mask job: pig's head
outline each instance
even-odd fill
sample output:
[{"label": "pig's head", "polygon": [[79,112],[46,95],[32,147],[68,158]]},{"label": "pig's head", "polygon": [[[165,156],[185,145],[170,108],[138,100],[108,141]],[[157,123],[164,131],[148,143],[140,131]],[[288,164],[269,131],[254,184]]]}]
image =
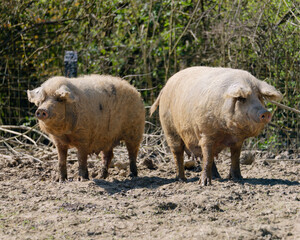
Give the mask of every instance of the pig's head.
[{"label": "pig's head", "polygon": [[267,123],[271,121],[272,114],[264,106],[264,99],[275,100],[281,100],[283,95],[273,87],[265,82],[258,80],[254,78],[249,81],[237,81],[227,87],[225,91],[225,99],[223,109],[226,118],[227,126],[234,127],[238,134],[245,135],[245,137],[255,136],[259,134]]},{"label": "pig's head", "polygon": [[30,90],[27,91],[28,99],[31,102],[35,104],[38,108],[35,113],[35,116],[38,118],[41,129],[48,133],[56,135],[60,135],[69,133],[74,125],[75,119],[73,112],[74,108],[74,104],[77,100],[77,97],[74,92],[70,89],[68,85],[64,84],[53,84],[49,86],[49,81],[42,85],[42,86],[30,91]]}]

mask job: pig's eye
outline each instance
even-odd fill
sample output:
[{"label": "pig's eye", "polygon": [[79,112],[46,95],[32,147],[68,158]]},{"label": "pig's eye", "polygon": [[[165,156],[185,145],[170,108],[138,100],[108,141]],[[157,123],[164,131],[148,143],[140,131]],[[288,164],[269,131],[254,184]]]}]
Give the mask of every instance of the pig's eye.
[{"label": "pig's eye", "polygon": [[246,102],[246,98],[240,97],[238,97],[237,100],[238,101],[242,103]]}]

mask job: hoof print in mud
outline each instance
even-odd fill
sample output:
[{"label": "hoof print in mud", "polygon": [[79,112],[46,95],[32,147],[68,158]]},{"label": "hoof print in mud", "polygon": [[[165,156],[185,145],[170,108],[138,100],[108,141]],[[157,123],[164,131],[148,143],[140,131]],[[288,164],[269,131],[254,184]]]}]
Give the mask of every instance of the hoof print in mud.
[{"label": "hoof print in mud", "polygon": [[162,202],[164,203],[159,203],[157,207],[157,210],[167,211],[176,209],[178,205],[178,204],[171,202]]}]

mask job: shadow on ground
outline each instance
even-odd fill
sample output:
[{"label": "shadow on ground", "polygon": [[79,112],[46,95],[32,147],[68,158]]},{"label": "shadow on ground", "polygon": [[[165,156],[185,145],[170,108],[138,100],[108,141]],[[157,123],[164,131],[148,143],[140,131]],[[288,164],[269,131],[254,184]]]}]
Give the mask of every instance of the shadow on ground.
[{"label": "shadow on ground", "polygon": [[[123,181],[115,180],[111,182],[101,179],[95,179],[93,180],[96,185],[104,189],[107,193],[112,194],[123,192],[127,192],[128,190],[142,188],[155,189],[161,186],[170,184],[179,181],[174,178],[152,177],[137,177],[130,179],[126,179]],[[295,186],[299,186],[300,182],[296,181],[292,181],[280,179],[253,178],[249,178],[247,179],[238,180],[224,179],[216,179],[217,181],[222,182],[234,182],[241,185],[245,184],[258,185],[271,186],[278,185]],[[198,184],[199,178],[197,177],[187,179],[187,183],[193,183]]]},{"label": "shadow on ground", "polygon": [[[173,183],[177,181],[175,178],[150,177],[136,177],[131,179],[127,179],[123,181],[115,180],[112,182],[107,181],[102,179],[94,179],[95,184],[100,187],[106,190],[109,194],[113,194],[126,191],[133,189],[143,188],[154,189],[155,189],[161,186]],[[194,178],[188,179],[187,182],[196,182],[200,179],[196,177]]]},{"label": "shadow on ground", "polygon": [[295,186],[299,186],[300,184],[300,182],[296,181],[292,181],[280,179],[274,179],[256,178],[249,178],[245,179],[238,180],[222,179],[218,180],[221,182],[234,181],[241,184],[245,184],[245,183],[253,185],[260,185],[271,186],[278,185]]}]

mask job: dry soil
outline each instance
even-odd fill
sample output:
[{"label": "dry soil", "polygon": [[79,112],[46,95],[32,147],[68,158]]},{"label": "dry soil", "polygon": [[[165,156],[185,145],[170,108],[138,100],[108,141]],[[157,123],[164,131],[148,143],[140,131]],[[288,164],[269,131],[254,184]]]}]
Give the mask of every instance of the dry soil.
[{"label": "dry soil", "polygon": [[[64,183],[54,182],[57,167],[56,154],[48,152],[49,156],[44,156],[41,164],[29,158],[11,157],[2,157],[0,167],[0,239],[161,239],[300,239],[300,221],[299,212],[300,204],[299,161],[289,160],[267,161],[263,158],[256,159],[251,165],[241,165],[243,180],[239,181],[226,180],[230,165],[228,160],[217,160],[217,166],[223,179],[212,180],[212,186],[202,187],[198,184],[200,171],[198,166],[191,170],[186,170],[188,181],[184,182],[175,181],[175,165],[170,157],[166,157],[164,161],[156,161],[154,156],[151,160],[155,165],[153,170],[142,164],[138,164],[139,176],[132,179],[128,177],[128,170],[121,170],[116,167],[110,169],[110,176],[105,180],[99,179],[97,174],[102,163],[94,156],[88,160],[90,180],[82,182],[76,181],[77,167],[77,162],[71,159],[68,164],[69,181]],[[127,157],[120,157],[118,161],[127,162]]]}]

